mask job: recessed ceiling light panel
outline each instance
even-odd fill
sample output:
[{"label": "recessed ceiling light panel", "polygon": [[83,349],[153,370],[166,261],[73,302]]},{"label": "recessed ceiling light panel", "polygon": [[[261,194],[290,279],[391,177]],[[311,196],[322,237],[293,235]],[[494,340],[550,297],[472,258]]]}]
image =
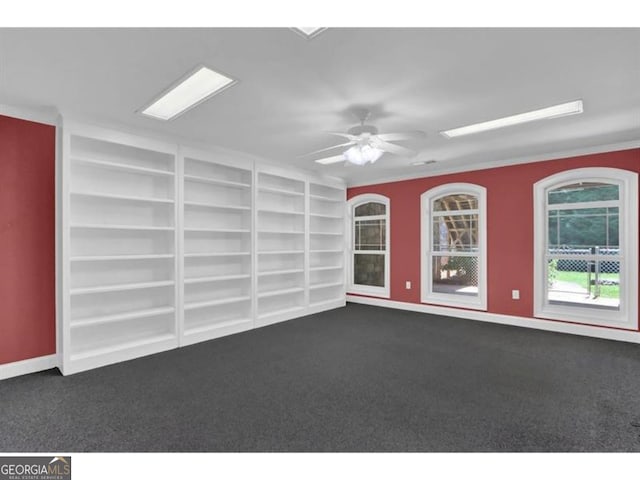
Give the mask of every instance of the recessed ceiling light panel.
[{"label": "recessed ceiling light panel", "polygon": [[532,111],[466,126],[440,132],[443,136],[450,138],[472,134],[539,120],[545,119],[556,118],[569,115],[578,114],[583,112],[583,104],[582,100],[578,100],[570,102]]},{"label": "recessed ceiling light panel", "polygon": [[234,79],[203,66],[202,65],[167,90],[149,105],[140,111],[144,115],[165,121],[173,119],[236,83]]},{"label": "recessed ceiling light panel", "polygon": [[306,38],[310,39],[315,37],[327,29],[327,27],[292,27],[293,31]]}]

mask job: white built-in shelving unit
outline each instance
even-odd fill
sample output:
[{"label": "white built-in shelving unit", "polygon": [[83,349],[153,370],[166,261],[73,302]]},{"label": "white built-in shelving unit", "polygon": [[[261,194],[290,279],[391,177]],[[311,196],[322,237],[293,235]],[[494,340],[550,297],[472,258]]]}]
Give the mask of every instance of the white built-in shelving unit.
[{"label": "white built-in shelving unit", "polygon": [[62,227],[66,240],[63,250],[63,314],[62,337],[63,363],[65,372],[72,372],[172,348],[178,345],[176,310],[176,210],[177,206],[176,161],[176,147],[170,144],[133,138],[126,135],[113,136],[96,129],[79,127],[66,129],[63,136],[63,204],[65,208]]},{"label": "white built-in shelving unit", "polygon": [[345,298],[345,253],[346,249],[345,240],[345,188],[310,182],[309,187],[309,301],[310,307],[320,307],[324,305],[330,305]]},{"label": "white built-in shelving unit", "polygon": [[183,319],[182,344],[189,344],[253,328],[252,283],[252,246],[253,162],[227,159],[218,155],[184,148],[182,152],[183,180],[183,210],[182,214],[183,246]]},{"label": "white built-in shelving unit", "polygon": [[257,325],[265,325],[300,315],[307,305],[306,297],[305,278],[307,269],[305,256],[306,246],[306,195],[304,179],[271,169],[257,168],[256,212],[257,248]]},{"label": "white built-in shelving unit", "polygon": [[320,178],[305,172],[271,166],[245,155],[213,148],[198,149],[64,120],[60,133],[61,174],[59,203],[60,227],[59,347],[62,373],[69,374],[338,307],[345,305],[344,185],[340,180]]}]

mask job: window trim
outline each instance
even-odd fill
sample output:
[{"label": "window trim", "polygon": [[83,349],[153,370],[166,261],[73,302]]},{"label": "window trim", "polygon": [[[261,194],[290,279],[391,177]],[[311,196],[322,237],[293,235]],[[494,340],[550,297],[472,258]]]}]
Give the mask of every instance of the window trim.
[{"label": "window trim", "polygon": [[[544,178],[534,184],[534,317],[591,325],[638,330],[638,307],[637,292],[638,268],[638,174],[628,170],[604,167],[588,167],[568,170]],[[615,311],[567,305],[548,304],[545,268],[545,251],[548,234],[547,207],[547,191],[572,183],[589,181],[616,184],[620,187],[619,206],[620,229],[619,233],[620,249],[620,310]]]},{"label": "window trim", "polygon": [[[349,260],[348,277],[348,287],[349,293],[359,294],[384,298],[390,298],[390,267],[391,247],[390,224],[391,220],[390,201],[388,197],[378,194],[362,194],[351,198],[348,202],[348,213],[347,217],[348,226],[345,230],[349,232],[348,245]],[[385,227],[386,249],[384,254],[385,258],[385,270],[384,287],[379,287],[355,284],[354,281],[354,270],[355,208],[361,205],[371,202],[380,203],[385,205]],[[373,251],[374,254],[379,251]]]},{"label": "window trim", "polygon": [[[469,183],[450,183],[427,190],[421,194],[421,214],[420,218],[421,226],[421,303],[424,303],[487,311],[487,236],[486,219],[487,215],[486,202],[486,187]],[[455,294],[435,293],[432,289],[432,276],[431,260],[433,209],[434,200],[452,194],[469,194],[478,197],[478,241],[479,245],[478,254],[478,295],[474,297],[467,297]]]}]

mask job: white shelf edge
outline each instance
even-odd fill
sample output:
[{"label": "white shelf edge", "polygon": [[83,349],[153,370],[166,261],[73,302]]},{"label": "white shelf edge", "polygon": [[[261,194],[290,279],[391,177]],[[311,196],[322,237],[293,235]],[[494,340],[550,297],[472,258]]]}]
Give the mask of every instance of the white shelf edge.
[{"label": "white shelf edge", "polygon": [[232,205],[216,204],[203,202],[187,201],[183,201],[183,205],[189,207],[207,208],[216,209],[233,210],[248,211],[252,210],[250,206],[238,205]]},{"label": "white shelf edge", "polygon": [[257,253],[260,255],[267,255],[271,254],[274,255],[295,254],[300,254],[304,253],[304,250],[280,250],[278,251],[258,251]]},{"label": "white shelf edge", "polygon": [[304,269],[287,269],[285,270],[281,270],[262,272],[258,272],[258,276],[268,276],[272,275],[289,274],[300,273],[304,273]]},{"label": "white shelf edge", "polygon": [[160,307],[116,314],[92,317],[88,317],[77,320],[72,320],[70,324],[70,328],[81,328],[108,323],[132,320],[136,319],[162,315],[164,314],[173,313],[176,309],[173,307]]},{"label": "white shelf edge", "polygon": [[236,188],[250,188],[251,184],[246,183],[227,180],[219,179],[210,177],[188,174],[183,175],[184,180],[188,181],[192,181],[202,183],[206,183],[218,185],[228,186]]},{"label": "white shelf edge", "polygon": [[327,282],[329,283],[315,284],[311,284],[309,288],[312,290],[319,289],[334,287],[341,286],[345,286],[344,282]]},{"label": "white shelf edge", "polygon": [[191,228],[186,228],[185,226],[184,231],[187,232],[195,232],[226,233],[239,233],[243,234],[252,232],[248,229],[227,229],[209,228],[205,227],[197,228],[199,227]]},{"label": "white shelf edge", "polygon": [[210,276],[205,277],[201,277],[185,278],[184,281],[185,284],[193,284],[214,282],[221,281],[230,280],[247,279],[252,276],[248,274],[239,274],[237,275]]},{"label": "white shelf edge", "polygon": [[340,249],[318,249],[314,250],[310,250],[310,253],[344,253],[344,250]]},{"label": "white shelf edge", "polygon": [[345,300],[344,299],[344,297],[334,297],[336,298],[327,299],[316,302],[310,302],[309,306],[312,308],[319,307],[323,305],[333,304],[336,302]]},{"label": "white shelf edge", "polygon": [[324,201],[336,203],[344,203],[347,201],[344,199],[336,199],[319,195],[313,194],[308,195],[311,199]]},{"label": "white shelf edge", "polygon": [[78,229],[94,229],[117,230],[147,231],[173,231],[176,229],[173,227],[145,226],[121,225],[95,224],[71,224],[69,228]]},{"label": "white shelf edge", "polygon": [[344,220],[344,216],[340,215],[334,215],[315,213],[310,213],[310,216],[321,218],[335,219],[338,220]]},{"label": "white shelf edge", "polygon": [[302,310],[306,307],[302,306],[299,305],[294,307],[289,307],[261,314],[258,315],[258,319],[267,319],[267,318],[276,316],[301,310]]},{"label": "white shelf edge", "polygon": [[310,267],[310,271],[316,271],[335,270],[341,269],[344,267],[340,265],[336,265],[338,266],[332,266],[314,267]]},{"label": "white shelf edge", "polygon": [[70,296],[78,295],[124,291],[129,290],[144,289],[159,288],[176,285],[175,284],[174,280],[168,281],[144,282],[94,287],[76,288],[70,290]]},{"label": "white shelf edge", "polygon": [[303,292],[305,289],[302,287],[296,287],[294,288],[284,289],[278,290],[259,293],[257,294],[257,298],[266,298],[276,296],[286,295],[286,294]]},{"label": "white shelf edge", "polygon": [[170,259],[176,256],[173,254],[140,254],[128,255],[108,255],[86,256],[80,256],[70,257],[70,262],[93,261],[115,261],[128,260],[161,259]]},{"label": "white shelf edge", "polygon": [[299,192],[291,190],[274,187],[264,186],[259,186],[258,189],[259,192],[264,192],[280,194],[290,196],[295,196],[300,197],[304,196],[304,192]]},{"label": "white shelf edge", "polygon": [[258,233],[261,234],[275,234],[296,235],[302,235],[306,232],[302,231],[288,231],[268,230],[259,230]]},{"label": "white shelf edge", "polygon": [[102,168],[121,171],[127,171],[137,173],[141,173],[149,175],[173,177],[176,173],[171,171],[139,166],[90,158],[71,155],[71,161],[72,163],[96,166]]},{"label": "white shelf edge", "polygon": [[230,303],[237,303],[249,300],[251,300],[251,296],[243,296],[239,297],[231,297],[222,299],[206,301],[194,302],[184,302],[184,310],[191,310],[201,308],[206,308],[206,307],[222,305]]},{"label": "white shelf edge", "polygon": [[333,232],[310,232],[310,235],[314,235],[331,236],[341,236],[345,235],[341,232],[339,233]]},{"label": "white shelf edge", "polygon": [[88,197],[108,199],[122,201],[131,201],[145,203],[175,204],[174,199],[167,199],[147,197],[140,197],[116,194],[101,193],[93,192],[89,192],[74,191],[70,192],[70,196],[83,196]]},{"label": "white shelf edge", "polygon": [[286,210],[272,209],[259,208],[258,210],[257,208],[258,214],[263,213],[271,214],[284,215],[303,216],[306,214],[303,212],[290,211]]},{"label": "white shelf edge", "polygon": [[238,319],[226,321],[210,325],[205,325],[197,327],[189,328],[185,328],[184,333],[185,336],[192,335],[201,334],[201,333],[224,328],[239,324],[252,322],[251,318],[242,317]]},{"label": "white shelf edge", "polygon": [[251,255],[251,252],[204,252],[202,253],[185,253],[184,256],[186,258],[211,257],[232,256],[247,256]]},{"label": "white shelf edge", "polygon": [[114,353],[125,350],[137,348],[153,344],[175,339],[175,334],[169,334],[159,335],[142,340],[133,341],[120,344],[116,346],[99,348],[87,352],[72,354],[69,359],[72,361],[77,361]]}]

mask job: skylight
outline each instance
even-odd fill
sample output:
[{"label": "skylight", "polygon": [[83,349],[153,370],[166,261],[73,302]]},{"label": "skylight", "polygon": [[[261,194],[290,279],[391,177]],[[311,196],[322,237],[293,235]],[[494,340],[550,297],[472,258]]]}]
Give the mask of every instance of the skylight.
[{"label": "skylight", "polygon": [[543,119],[556,118],[569,115],[578,114],[583,112],[583,104],[582,100],[579,100],[570,102],[532,111],[488,121],[465,126],[440,132],[442,135],[449,138],[472,134],[515,125]]},{"label": "skylight", "polygon": [[165,92],[152,103],[140,112],[144,115],[166,121],[173,119],[232,85],[237,81],[206,67],[202,66]]}]

